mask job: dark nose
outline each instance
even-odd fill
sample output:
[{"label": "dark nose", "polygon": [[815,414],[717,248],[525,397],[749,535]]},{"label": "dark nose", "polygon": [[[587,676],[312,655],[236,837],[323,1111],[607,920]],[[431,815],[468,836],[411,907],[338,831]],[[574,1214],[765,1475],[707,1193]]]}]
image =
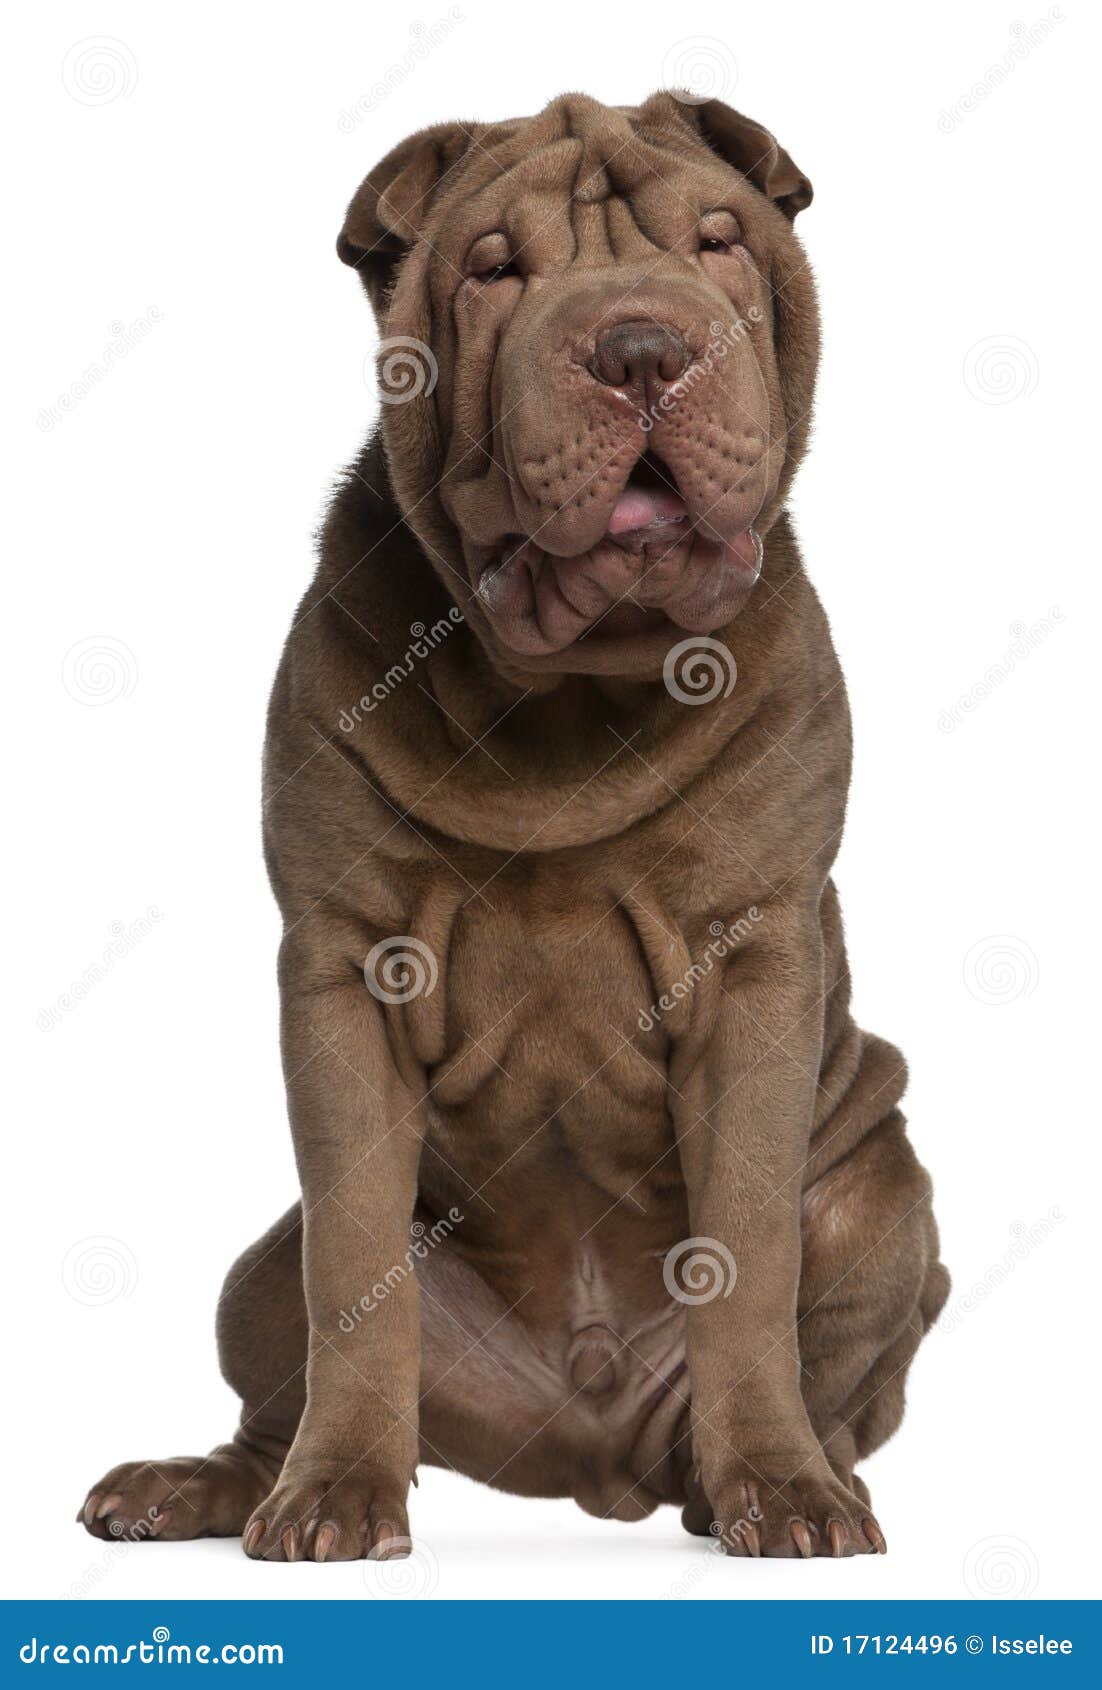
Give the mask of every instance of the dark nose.
[{"label": "dark nose", "polygon": [[591,370],[598,380],[607,385],[628,388],[649,400],[667,384],[674,382],[685,372],[691,360],[690,351],[680,335],[667,326],[649,321],[641,320],[621,323],[598,335]]}]

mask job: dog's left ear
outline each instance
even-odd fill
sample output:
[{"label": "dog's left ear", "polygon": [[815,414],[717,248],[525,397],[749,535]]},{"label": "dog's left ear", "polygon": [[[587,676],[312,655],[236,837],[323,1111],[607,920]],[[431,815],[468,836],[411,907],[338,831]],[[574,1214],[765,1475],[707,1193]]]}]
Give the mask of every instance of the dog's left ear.
[{"label": "dog's left ear", "polygon": [[791,220],[812,201],[812,185],[768,130],[715,98],[685,108],[696,113],[701,135],[715,151],[750,180]]},{"label": "dog's left ear", "polygon": [[351,202],[336,246],[339,258],[358,272],[378,315],[385,309],[385,296],[400,258],[416,240],[441,180],[451,171],[475,139],[478,126],[444,122],[421,131],[403,141],[369,172]]}]

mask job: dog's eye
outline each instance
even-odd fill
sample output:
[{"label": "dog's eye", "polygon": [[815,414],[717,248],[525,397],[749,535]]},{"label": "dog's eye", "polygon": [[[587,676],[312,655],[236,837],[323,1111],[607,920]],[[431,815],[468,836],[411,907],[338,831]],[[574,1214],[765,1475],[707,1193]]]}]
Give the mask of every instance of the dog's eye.
[{"label": "dog's eye", "polygon": [[467,276],[482,285],[487,285],[507,277],[518,276],[522,273],[513,256],[508,238],[499,231],[482,237],[474,243],[467,256],[465,271]]},{"label": "dog's eye", "polygon": [[698,248],[699,252],[728,253],[741,241],[741,230],[733,214],[724,210],[716,210],[707,214],[702,220],[699,231]]}]

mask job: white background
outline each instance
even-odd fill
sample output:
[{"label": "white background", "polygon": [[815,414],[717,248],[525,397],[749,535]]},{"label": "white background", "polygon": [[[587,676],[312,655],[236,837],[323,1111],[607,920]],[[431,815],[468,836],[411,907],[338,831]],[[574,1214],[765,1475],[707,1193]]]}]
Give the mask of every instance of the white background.
[{"label": "white background", "polygon": [[[1096,109],[1098,47],[1086,4],[1006,4],[608,6],[464,0],[449,23],[445,1],[159,9],[107,1],[27,9],[5,76],[6,398],[10,401],[6,757],[8,1115],[6,1596],[324,1596],[430,1590],[437,1596],[1087,1595],[1097,1566],[1097,879],[1098,473],[1085,425],[1094,402],[1097,270],[1085,250],[1097,175],[1081,117]],[[276,1049],[275,916],[260,857],[258,771],[266,696],[330,481],[372,423],[369,307],[332,249],[345,204],[366,168],[424,122],[527,114],[567,87],[626,103],[691,74],[775,131],[817,187],[799,226],[822,286],[825,350],[815,441],[794,502],[808,568],[827,605],[851,691],[857,746],[852,806],[839,871],[860,1018],[907,1051],[913,1140],[935,1177],[945,1256],[955,1279],[949,1322],[920,1351],[903,1433],[866,1468],[891,1554],[841,1565],[719,1561],[665,1510],[640,1527],[592,1520],[570,1503],[516,1500],[428,1470],[412,1503],[419,1558],[393,1567],[251,1565],[234,1542],[108,1548],[72,1523],[87,1486],[118,1459],[202,1451],[232,1431],[236,1403],[216,1372],[212,1313],[226,1265],[296,1194]],[[70,1009],[57,1004],[100,960],[122,925],[127,953]]]}]

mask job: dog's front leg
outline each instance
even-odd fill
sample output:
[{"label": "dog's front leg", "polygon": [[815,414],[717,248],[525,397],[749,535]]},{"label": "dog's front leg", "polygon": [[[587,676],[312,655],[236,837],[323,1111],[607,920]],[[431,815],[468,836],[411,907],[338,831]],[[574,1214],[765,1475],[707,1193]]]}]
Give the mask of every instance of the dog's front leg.
[{"label": "dog's front leg", "polygon": [[354,972],[355,941],[320,948],[300,928],[281,950],[282,1043],[293,1137],[302,1190],[304,1224],[303,1273],[310,1328],[305,1412],[277,1485],[252,1516],[244,1535],[245,1551],[256,1558],[334,1560],[408,1553],[406,1498],[418,1454],[419,1315],[417,1287],[410,1256],[410,1224],[415,1201],[422,1125],[418,1089],[400,1078],[387,1040],[383,1007]]},{"label": "dog's front leg", "polygon": [[824,993],[822,946],[816,918],[773,907],[753,940],[729,959],[723,979],[713,979],[712,1024],[706,1046],[678,1078],[675,1118],[694,1241],[683,1249],[695,1463],[717,1532],[730,1553],[786,1556],[866,1552],[878,1546],[879,1527],[830,1467],[809,1421],[801,1391],[796,1312],[801,1260],[800,1198],[821,1061]]}]

